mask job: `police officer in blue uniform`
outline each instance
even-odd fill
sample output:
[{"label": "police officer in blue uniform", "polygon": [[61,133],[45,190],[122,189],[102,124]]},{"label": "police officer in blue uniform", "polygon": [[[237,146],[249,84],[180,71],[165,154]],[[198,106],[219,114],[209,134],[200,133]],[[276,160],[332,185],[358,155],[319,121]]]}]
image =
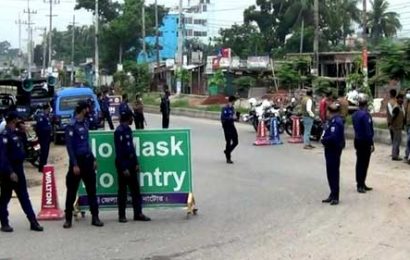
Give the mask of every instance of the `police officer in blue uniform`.
[{"label": "police officer in blue uniform", "polygon": [[20,121],[16,112],[10,112],[6,118],[7,125],[6,128],[0,136],[2,144],[0,150],[0,165],[1,163],[0,172],[1,184],[0,207],[0,213],[1,231],[6,232],[13,232],[13,228],[9,225],[8,216],[8,205],[12,195],[12,191],[14,190],[25,214],[30,223],[30,229],[34,231],[43,231],[43,227],[38,223],[30,201],[23,165],[25,155],[24,146],[16,132],[16,124]]},{"label": "police officer in blue uniform", "polygon": [[225,138],[226,142],[226,146],[224,151],[226,159],[227,164],[233,164],[233,161],[231,159],[231,154],[238,144],[238,134],[236,129],[234,123],[236,119],[236,115],[234,107],[234,103],[237,99],[233,96],[230,96],[228,100],[228,104],[224,107],[223,108],[221,114],[221,120]]},{"label": "police officer in blue uniform", "polygon": [[160,111],[162,115],[162,127],[163,129],[167,129],[169,128],[170,118],[171,107],[170,106],[170,98],[169,100],[170,94],[171,96],[169,89],[168,91],[168,86],[164,86],[164,95],[161,99],[160,107]]},{"label": "police officer in blue uniform", "polygon": [[40,153],[39,172],[42,172],[44,165],[46,165],[48,160],[50,144],[51,140],[51,135],[52,129],[50,115],[50,106],[47,104],[43,106],[43,111],[37,116],[36,121],[36,128],[35,126],[37,136],[40,144]]},{"label": "police officer in blue uniform", "polygon": [[89,125],[89,130],[97,130],[98,128],[98,115],[96,110],[95,109],[95,103],[93,99],[89,98],[87,101],[88,107],[89,112],[87,116],[87,121]]},{"label": "police officer in blue uniform", "polygon": [[131,113],[120,114],[120,124],[116,129],[114,133],[114,139],[116,155],[115,163],[118,176],[118,203],[119,223],[127,223],[126,213],[127,195],[127,186],[131,193],[134,215],[134,220],[139,221],[150,221],[150,219],[142,213],[141,203],[142,203],[138,178],[139,164],[134,145],[132,131],[130,125],[132,124],[133,116]]},{"label": "police officer in blue uniform", "polygon": [[89,130],[86,120],[88,109],[88,104],[81,100],[76,107],[76,116],[75,121],[66,127],[65,135],[66,139],[66,144],[69,157],[69,169],[66,178],[66,184],[67,190],[64,228],[71,228],[72,224],[73,206],[76,199],[78,189],[81,179],[85,186],[88,197],[88,201],[92,217],[92,225],[99,227],[103,226],[103,222],[101,222],[98,215],[99,213],[96,195],[96,161],[91,151],[91,148],[89,144]]},{"label": "police officer in blue uniform", "polygon": [[352,119],[355,132],[354,146],[355,146],[357,158],[356,165],[356,173],[357,191],[360,193],[365,193],[372,190],[372,188],[367,186],[365,182],[366,182],[367,173],[371,156],[374,151],[374,144],[373,140],[374,134],[373,123],[372,118],[368,110],[368,97],[364,94],[360,94],[358,98],[359,106],[359,110],[353,114]]},{"label": "police officer in blue uniform", "polygon": [[122,115],[130,114],[133,115],[131,108],[129,107],[128,100],[128,96],[127,94],[123,94],[122,97],[122,101],[119,107],[119,114]]},{"label": "police officer in blue uniform", "polygon": [[109,109],[110,105],[109,99],[108,96],[108,91],[105,90],[102,96],[99,92],[97,96],[100,103],[101,111],[103,116],[103,120],[107,120],[110,128],[112,130],[114,130],[114,127]]},{"label": "police officer in blue uniform", "polygon": [[324,146],[325,157],[326,161],[326,165],[327,177],[331,192],[328,198],[322,201],[324,203],[330,203],[330,205],[337,205],[339,202],[339,193],[340,171],[340,164],[342,151],[345,147],[345,140],[343,119],[339,113],[340,111],[340,105],[335,103],[328,106],[328,117],[329,119],[327,127],[322,137],[322,143]]}]

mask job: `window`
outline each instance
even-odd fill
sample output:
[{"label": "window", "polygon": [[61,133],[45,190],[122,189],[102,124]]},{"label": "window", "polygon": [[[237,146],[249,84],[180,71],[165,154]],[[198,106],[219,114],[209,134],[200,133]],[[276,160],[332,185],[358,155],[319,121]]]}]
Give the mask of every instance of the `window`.
[{"label": "window", "polygon": [[188,29],[187,31],[186,29],[186,36],[193,36],[193,30],[192,29]]},{"label": "window", "polygon": [[59,110],[64,111],[74,110],[77,105],[79,101],[85,101],[90,98],[92,98],[92,96],[86,95],[82,96],[78,96],[62,97],[59,102]]},{"label": "window", "polygon": [[177,18],[176,21],[177,24],[179,24],[179,18]]},{"label": "window", "polygon": [[206,12],[207,12],[207,5],[203,5],[203,10],[201,11]]},{"label": "window", "polygon": [[195,19],[194,22],[195,25],[201,25],[206,26],[207,22],[207,20],[205,19]]},{"label": "window", "polygon": [[207,36],[207,32],[205,31],[194,31],[194,36],[197,37],[206,37]]},{"label": "window", "polygon": [[193,20],[192,17],[187,17],[185,18],[184,19],[184,23],[187,24],[192,24]]}]

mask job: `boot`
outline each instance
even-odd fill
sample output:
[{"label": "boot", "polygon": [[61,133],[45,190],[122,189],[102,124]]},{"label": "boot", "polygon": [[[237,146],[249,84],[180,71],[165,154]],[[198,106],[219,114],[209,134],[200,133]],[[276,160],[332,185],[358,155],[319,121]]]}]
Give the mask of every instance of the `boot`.
[{"label": "boot", "polygon": [[151,221],[151,219],[143,214],[144,213],[142,213],[134,215],[134,221],[145,221],[145,222],[147,221]]},{"label": "boot", "polygon": [[66,219],[64,225],[63,223],[63,228],[66,229],[68,229],[72,227],[72,213],[67,213],[66,211],[65,218]]},{"label": "boot", "polygon": [[37,220],[34,220],[30,222],[30,230],[40,232],[42,232],[44,229],[38,222]]},{"label": "boot", "polygon": [[2,225],[1,229],[0,230],[3,232],[9,233],[14,231],[14,230],[11,226],[7,224],[8,225]]},{"label": "boot", "polygon": [[104,226],[104,223],[100,221],[99,217],[98,216],[97,214],[96,216],[92,216],[92,221],[91,223],[93,226],[100,227]]}]

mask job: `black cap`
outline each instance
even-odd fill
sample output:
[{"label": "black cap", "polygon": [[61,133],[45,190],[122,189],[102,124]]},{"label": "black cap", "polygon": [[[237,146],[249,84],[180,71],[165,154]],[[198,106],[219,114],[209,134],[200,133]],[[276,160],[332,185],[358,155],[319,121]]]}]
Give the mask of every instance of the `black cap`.
[{"label": "black cap", "polygon": [[237,100],[235,96],[229,96],[228,101],[231,102],[235,102]]},{"label": "black cap", "polygon": [[76,108],[76,113],[80,113],[83,110],[88,108],[89,106],[86,101],[79,101]]},{"label": "black cap", "polygon": [[16,119],[21,119],[21,118],[16,111],[13,111],[9,112],[6,116],[6,122],[8,123]]}]

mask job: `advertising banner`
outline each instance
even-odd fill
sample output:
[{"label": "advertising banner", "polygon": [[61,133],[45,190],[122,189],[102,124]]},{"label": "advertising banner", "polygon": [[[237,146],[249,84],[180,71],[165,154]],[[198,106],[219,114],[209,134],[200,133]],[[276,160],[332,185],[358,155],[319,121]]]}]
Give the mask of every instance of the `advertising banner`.
[{"label": "advertising banner", "polygon": [[[188,202],[189,196],[192,191],[191,149],[190,138],[190,130],[184,129],[179,130],[153,130],[133,131],[133,138],[140,164],[139,182],[141,189],[143,207],[186,207]],[[115,166],[115,152],[113,131],[94,131],[90,133],[90,143],[98,164],[97,175],[97,198],[101,208],[117,208],[117,174]],[[85,187],[81,185],[79,191],[79,207],[83,208],[88,205]],[[129,195],[127,203],[131,203],[131,198]]]},{"label": "advertising banner", "polygon": [[118,95],[114,95],[116,96],[108,96],[109,98],[110,105],[109,110],[112,117],[118,117],[119,115],[119,107],[122,101],[122,96]]}]

